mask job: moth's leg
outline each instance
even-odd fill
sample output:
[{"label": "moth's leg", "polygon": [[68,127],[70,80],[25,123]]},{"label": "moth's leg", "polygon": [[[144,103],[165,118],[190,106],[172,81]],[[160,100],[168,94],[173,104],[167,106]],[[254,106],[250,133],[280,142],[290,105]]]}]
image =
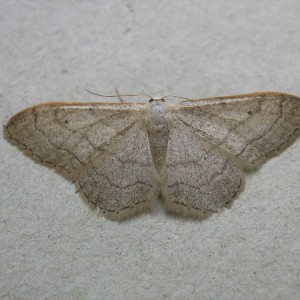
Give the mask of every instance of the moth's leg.
[{"label": "moth's leg", "polygon": [[115,89],[116,95],[117,95],[119,100],[121,103],[125,103],[124,99],[122,99],[122,97],[118,90],[117,86]]}]

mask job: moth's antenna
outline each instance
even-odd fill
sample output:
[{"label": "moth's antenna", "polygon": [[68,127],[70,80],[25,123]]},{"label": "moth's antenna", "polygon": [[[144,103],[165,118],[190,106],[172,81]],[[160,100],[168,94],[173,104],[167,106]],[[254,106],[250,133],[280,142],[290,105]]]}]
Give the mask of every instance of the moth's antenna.
[{"label": "moth's antenna", "polygon": [[118,97],[120,100],[120,97],[131,97],[142,96],[149,97],[150,99],[154,98],[149,95],[145,94],[125,94],[119,95],[121,94],[115,95],[104,95],[96,93],[93,92],[86,89],[84,90],[87,91],[87,92],[97,96],[104,97]]},{"label": "moth's antenna", "polygon": [[168,95],[161,98],[166,98],[171,97],[180,99],[189,100],[195,100],[195,98],[191,98],[178,96],[174,95]]}]

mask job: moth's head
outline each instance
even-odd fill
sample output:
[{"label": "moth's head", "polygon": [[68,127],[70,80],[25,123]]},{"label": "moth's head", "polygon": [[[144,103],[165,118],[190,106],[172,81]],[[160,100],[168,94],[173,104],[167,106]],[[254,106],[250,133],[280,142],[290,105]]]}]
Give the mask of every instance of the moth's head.
[{"label": "moth's head", "polygon": [[154,97],[156,98],[151,98],[149,101],[149,108],[147,118],[146,118],[148,122],[148,128],[151,132],[152,129],[156,130],[160,128],[165,125],[165,107],[164,103],[165,101],[163,97]]},{"label": "moth's head", "polygon": [[152,97],[149,101],[149,103],[154,103],[165,102],[165,99],[162,97]]}]

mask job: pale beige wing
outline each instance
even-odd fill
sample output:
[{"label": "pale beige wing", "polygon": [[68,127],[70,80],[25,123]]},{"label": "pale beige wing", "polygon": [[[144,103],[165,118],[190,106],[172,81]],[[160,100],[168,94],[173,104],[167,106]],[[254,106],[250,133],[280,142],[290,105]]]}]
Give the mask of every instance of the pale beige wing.
[{"label": "pale beige wing", "polygon": [[170,106],[168,112],[170,119],[175,119],[180,120],[192,129],[196,134],[216,147],[225,151],[233,157],[245,168],[250,168],[255,167],[268,158],[287,146],[299,135],[300,129],[300,98],[291,95],[279,93],[255,93],[228,97],[221,97],[209,99],[192,100],[184,101],[174,106]]},{"label": "pale beige wing", "polygon": [[99,156],[104,149],[110,146],[121,137],[124,131],[133,126],[140,118],[140,114],[144,108],[144,104],[94,103],[79,104],[73,103],[47,103],[29,108],[22,111],[11,118],[5,127],[8,136],[18,144],[22,146],[34,157],[41,161],[59,169],[69,174],[71,178],[75,179],[79,169],[90,161],[95,156]]},{"label": "pale beige wing", "polygon": [[88,201],[97,207],[110,219],[121,219],[138,213],[150,207],[153,200],[157,198],[158,193],[157,184],[157,175],[151,155],[149,141],[146,127],[141,123],[137,123],[125,132],[123,136],[114,146],[107,149],[104,154],[93,159],[81,169],[79,180],[79,185],[81,190],[86,197]]},{"label": "pale beige wing", "polygon": [[179,121],[174,120],[170,126],[166,163],[161,176],[162,185],[161,186],[162,194],[165,200],[165,205],[168,210],[185,215],[198,217],[207,216],[214,212],[218,211],[231,202],[238,192],[241,187],[242,181],[242,176],[239,170],[228,158],[225,154],[208,142],[204,140],[189,127]]}]

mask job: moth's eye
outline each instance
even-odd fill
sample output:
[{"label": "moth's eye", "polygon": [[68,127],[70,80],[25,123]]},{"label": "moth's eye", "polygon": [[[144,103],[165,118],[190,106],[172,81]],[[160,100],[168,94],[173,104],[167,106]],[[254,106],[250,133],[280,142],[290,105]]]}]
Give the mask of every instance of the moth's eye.
[{"label": "moth's eye", "polygon": [[152,97],[149,101],[149,103],[153,102],[153,98]]},{"label": "moth's eye", "polygon": [[165,102],[165,99],[163,98],[161,98],[162,102]]}]

